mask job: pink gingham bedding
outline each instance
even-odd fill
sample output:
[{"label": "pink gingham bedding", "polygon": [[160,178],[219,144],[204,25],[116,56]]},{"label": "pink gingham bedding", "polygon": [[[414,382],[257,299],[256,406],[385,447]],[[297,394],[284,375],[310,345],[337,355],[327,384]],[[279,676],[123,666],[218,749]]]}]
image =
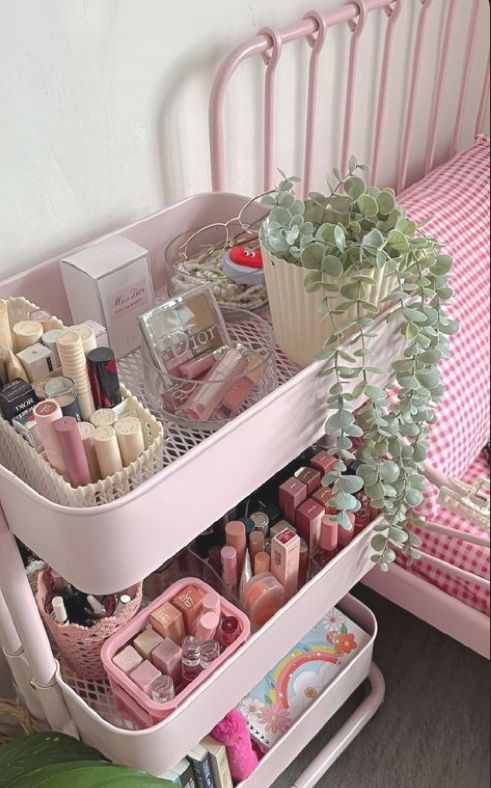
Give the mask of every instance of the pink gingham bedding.
[{"label": "pink gingham bedding", "polygon": [[[442,363],[442,375],[447,395],[439,410],[439,419],[432,429],[429,463],[443,474],[470,481],[483,472],[489,477],[488,457],[481,453],[490,436],[490,200],[489,139],[479,136],[474,145],[434,171],[400,195],[399,200],[413,220],[420,221],[432,217],[425,229],[445,243],[447,252],[455,258],[451,284],[455,293],[448,311],[460,324],[461,330],[452,340],[452,356]],[[426,532],[423,537],[425,551],[456,566],[484,577],[489,577],[489,549]],[[418,561],[411,570],[467,604],[489,615],[489,592],[472,583],[448,574],[424,561]],[[432,488],[421,510],[423,516],[436,522],[464,530],[470,527],[457,516],[441,509],[437,503],[437,491]]]}]

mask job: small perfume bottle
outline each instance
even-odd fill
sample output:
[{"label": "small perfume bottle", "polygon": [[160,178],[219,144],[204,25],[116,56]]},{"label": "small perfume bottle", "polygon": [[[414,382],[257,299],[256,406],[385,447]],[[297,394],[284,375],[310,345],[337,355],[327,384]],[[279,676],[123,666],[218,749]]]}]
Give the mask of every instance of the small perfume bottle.
[{"label": "small perfume bottle", "polygon": [[202,669],[200,662],[201,647],[199,642],[194,636],[186,636],[182,642],[182,679],[184,684],[186,685],[190,683],[198,676]]},{"label": "small perfume bottle", "polygon": [[238,619],[234,616],[225,616],[221,621],[216,636],[223,649],[225,649],[235,641],[240,633],[240,624]]},{"label": "small perfume bottle", "polygon": [[155,680],[150,687],[150,693],[153,701],[164,704],[172,700],[175,696],[175,689],[173,679],[167,675],[163,675]]},{"label": "small perfume bottle", "polygon": [[200,658],[200,663],[202,670],[206,670],[220,655],[221,651],[220,644],[217,640],[208,640],[201,645]]}]

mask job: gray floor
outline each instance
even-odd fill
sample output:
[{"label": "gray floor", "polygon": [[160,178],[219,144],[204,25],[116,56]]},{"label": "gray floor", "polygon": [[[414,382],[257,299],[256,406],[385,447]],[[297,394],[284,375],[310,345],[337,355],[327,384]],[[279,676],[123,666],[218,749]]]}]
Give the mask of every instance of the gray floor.
[{"label": "gray floor", "polygon": [[[490,784],[489,752],[490,736],[490,675],[488,662],[361,586],[354,593],[373,610],[379,622],[380,632],[375,648],[375,660],[383,672],[387,686],[386,700],[376,716],[317,785],[327,788],[487,788]],[[345,706],[275,784],[273,788],[288,788],[350,712]],[[350,701],[352,709],[360,699],[359,695]]]}]

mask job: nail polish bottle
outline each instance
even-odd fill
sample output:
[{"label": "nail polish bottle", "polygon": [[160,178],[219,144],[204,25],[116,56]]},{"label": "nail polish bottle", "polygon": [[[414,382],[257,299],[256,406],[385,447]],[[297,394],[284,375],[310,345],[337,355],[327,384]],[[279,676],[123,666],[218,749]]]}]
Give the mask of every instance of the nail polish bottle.
[{"label": "nail polish bottle", "polygon": [[184,684],[187,685],[191,683],[200,673],[202,669],[200,662],[200,653],[201,649],[198,640],[192,636],[186,636],[182,642],[182,679]]},{"label": "nail polish bottle", "polygon": [[225,616],[221,621],[216,634],[216,638],[224,650],[235,641],[240,633],[240,624],[238,619],[234,616]]}]

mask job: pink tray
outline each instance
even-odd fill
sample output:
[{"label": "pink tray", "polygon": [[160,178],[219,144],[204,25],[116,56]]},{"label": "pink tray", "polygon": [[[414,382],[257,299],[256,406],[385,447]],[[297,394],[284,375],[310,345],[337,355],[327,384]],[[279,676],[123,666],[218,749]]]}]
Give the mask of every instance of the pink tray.
[{"label": "pink tray", "polygon": [[[101,657],[116,699],[139,726],[149,726],[158,723],[167,717],[230,656],[246,641],[250,634],[250,622],[246,615],[220,595],[222,614],[236,617],[241,625],[241,631],[237,639],[221,653],[220,657],[213,663],[213,668],[202,672],[197,678],[176,695],[174,699],[165,704],[156,703],[144,692],[122,671],[113,664],[113,657],[129,643],[148,624],[151,613],[167,601],[171,600],[182,590],[190,585],[196,586],[205,592],[214,591],[212,587],[197,578],[189,577],[175,583],[134,618],[121,630],[105,642],[101,652]],[[131,701],[136,701],[143,713],[140,714]]]}]

